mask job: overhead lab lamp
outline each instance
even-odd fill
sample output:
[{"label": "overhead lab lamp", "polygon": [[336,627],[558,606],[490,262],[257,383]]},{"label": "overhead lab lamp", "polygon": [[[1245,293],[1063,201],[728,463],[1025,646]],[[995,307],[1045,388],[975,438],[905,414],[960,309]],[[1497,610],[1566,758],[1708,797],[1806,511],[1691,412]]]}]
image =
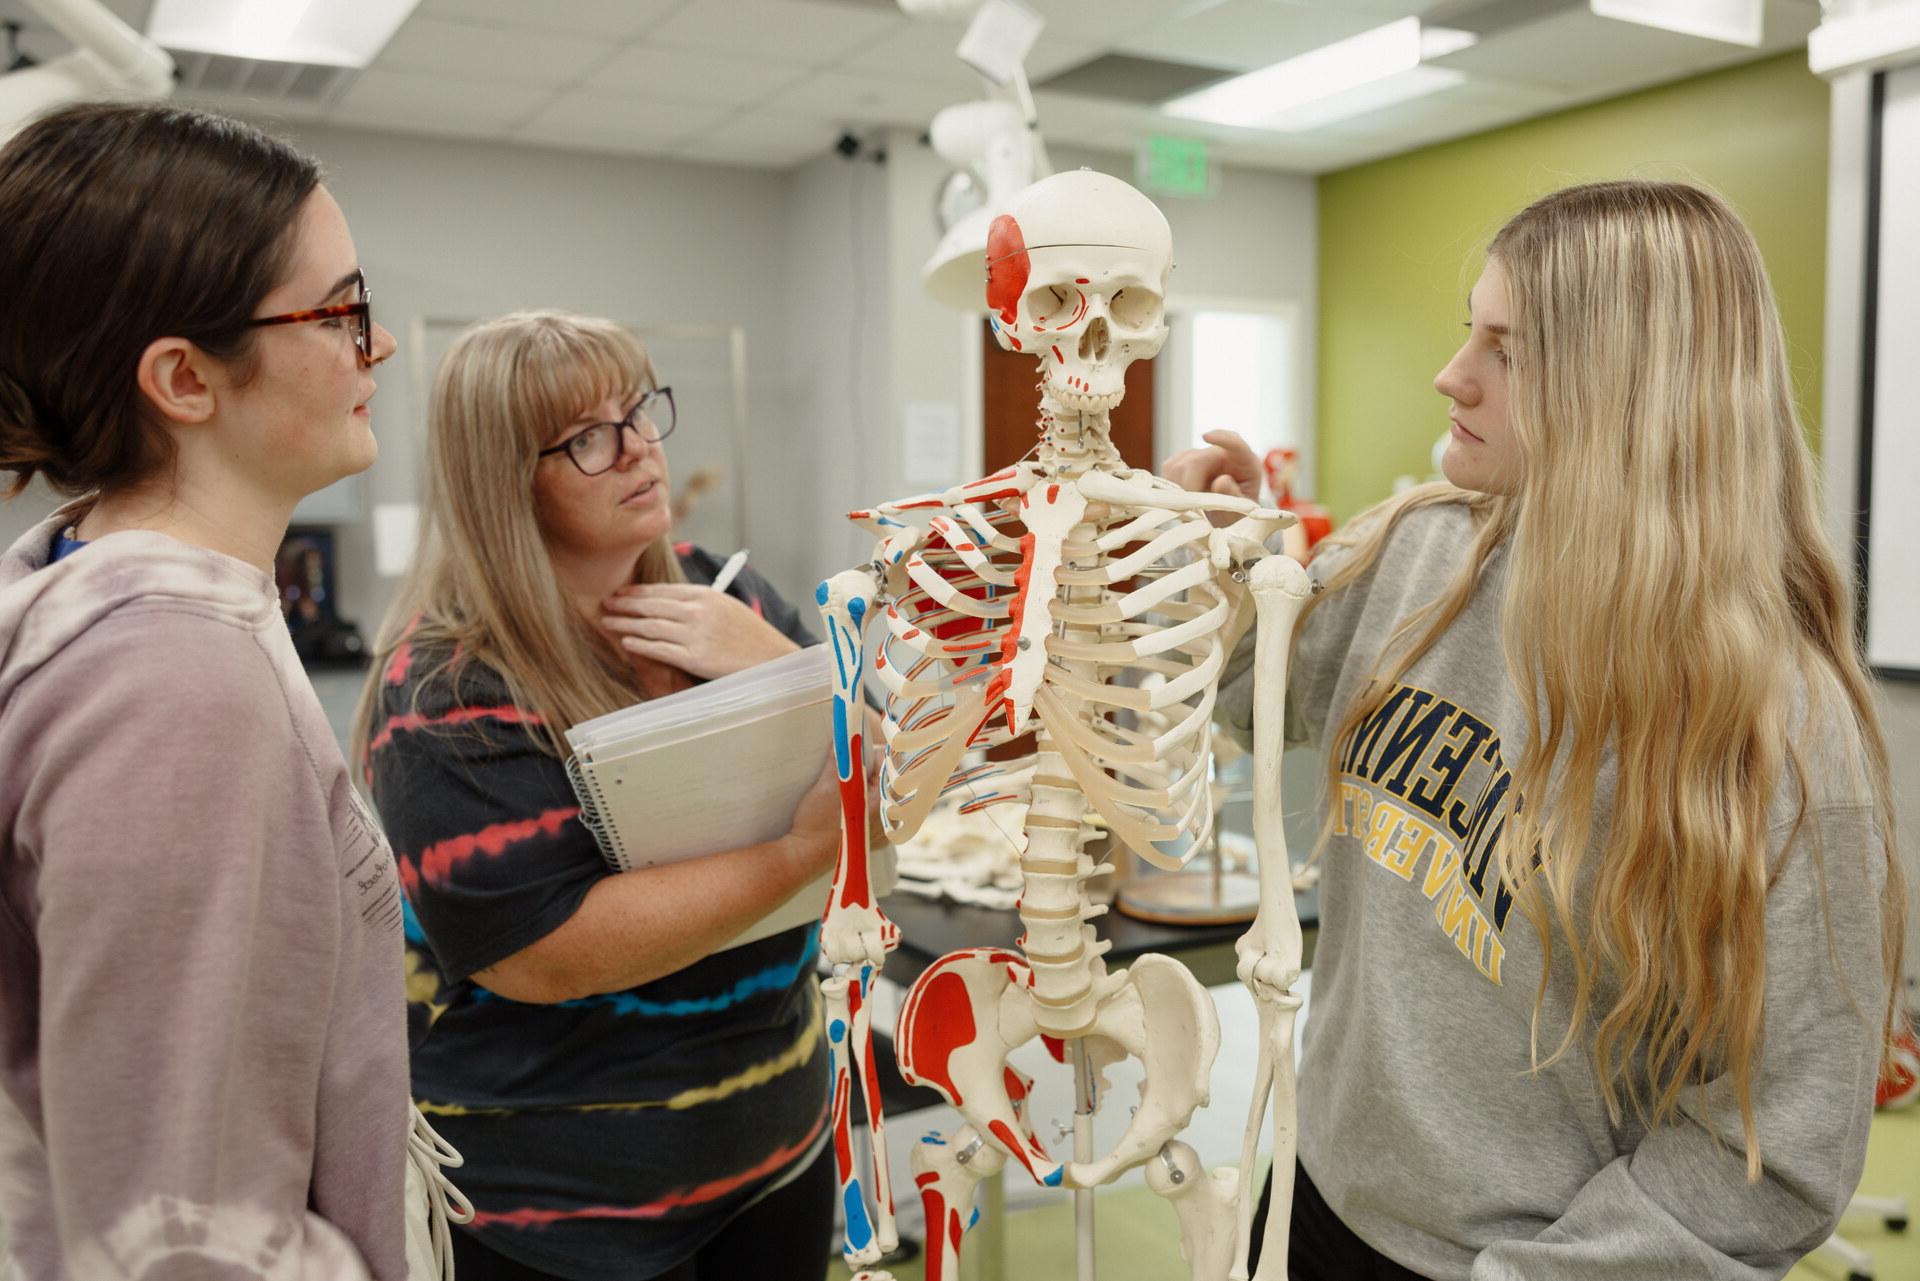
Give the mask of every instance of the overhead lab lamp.
[{"label": "overhead lab lamp", "polygon": [[0,143],[33,118],[66,103],[107,98],[161,98],[173,92],[174,62],[155,42],[142,36],[98,0],[24,0],[27,5],[76,47],[69,53],[0,76]]},{"label": "overhead lab lamp", "polygon": [[1748,47],[1758,47],[1762,41],[1764,0],[1590,0],[1591,11],[1598,16]]},{"label": "overhead lab lamp", "polygon": [[419,0],[354,0],[350,3],[308,0],[155,0],[147,34],[167,48],[260,61],[288,62],[357,68],[368,66],[414,9]]},{"label": "overhead lab lamp", "polygon": [[1423,65],[1429,60],[1474,45],[1478,36],[1466,31],[1424,25],[1417,17],[1400,19],[1171,100],[1161,110],[1172,116],[1234,126],[1295,132],[1451,87],[1466,80],[1463,72]]},{"label": "overhead lab lamp", "polygon": [[963,17],[970,10],[973,18],[956,52],[993,87],[993,97],[946,107],[933,120],[929,135],[933,148],[953,169],[936,196],[936,217],[943,235],[921,271],[924,285],[939,302],[964,310],[984,311],[984,259],[988,228],[1019,191],[1051,172],[1023,64],[1045,24],[1037,13],[1019,0],[899,0],[905,10],[917,16]]}]

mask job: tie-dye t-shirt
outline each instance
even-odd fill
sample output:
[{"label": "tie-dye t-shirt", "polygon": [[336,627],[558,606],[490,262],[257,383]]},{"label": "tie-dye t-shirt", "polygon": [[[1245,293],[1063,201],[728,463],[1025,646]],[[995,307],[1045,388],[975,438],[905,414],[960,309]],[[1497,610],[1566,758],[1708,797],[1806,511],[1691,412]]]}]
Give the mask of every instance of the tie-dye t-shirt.
[{"label": "tie-dye t-shirt", "polygon": [[[714,955],[638,988],[551,1005],[522,1004],[488,992],[469,977],[545,936],[570,918],[595,882],[612,874],[585,827],[561,762],[542,748],[531,713],[515,706],[499,674],[473,661],[432,677],[446,655],[402,646],[384,671],[383,706],[369,741],[373,796],[396,851],[408,899],[407,964],[414,1095],[420,1107],[466,1159],[454,1178],[478,1211],[471,1228],[495,1253],[568,1278],[645,1278],[671,1268],[722,1228],[733,1214],[804,1167],[826,1140],[828,1077],[815,974],[817,927],[800,928]],[[729,588],[800,645],[814,642],[796,611],[750,570]],[[682,548],[682,565],[692,583],[711,582],[721,562],[697,549]]]}]

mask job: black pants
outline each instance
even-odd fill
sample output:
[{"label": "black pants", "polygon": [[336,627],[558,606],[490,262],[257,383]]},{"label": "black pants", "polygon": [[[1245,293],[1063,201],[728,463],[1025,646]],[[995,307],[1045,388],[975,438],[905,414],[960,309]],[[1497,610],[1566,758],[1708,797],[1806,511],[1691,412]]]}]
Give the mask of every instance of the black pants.
[{"label": "black pants", "polygon": [[[1372,1250],[1338,1218],[1318,1192],[1303,1167],[1296,1162],[1287,1268],[1289,1281],[1424,1281],[1418,1275]],[[1250,1273],[1257,1264],[1272,1195],[1272,1177],[1269,1173],[1253,1222],[1249,1266]]]},{"label": "black pants", "polygon": [[[837,1178],[830,1146],[798,1177],[740,1213],[692,1257],[650,1281],[731,1281],[750,1277],[760,1281],[824,1281],[832,1249],[833,1207]],[[458,1281],[561,1281],[556,1277],[516,1263],[486,1248],[473,1236],[456,1226],[452,1233]]]}]

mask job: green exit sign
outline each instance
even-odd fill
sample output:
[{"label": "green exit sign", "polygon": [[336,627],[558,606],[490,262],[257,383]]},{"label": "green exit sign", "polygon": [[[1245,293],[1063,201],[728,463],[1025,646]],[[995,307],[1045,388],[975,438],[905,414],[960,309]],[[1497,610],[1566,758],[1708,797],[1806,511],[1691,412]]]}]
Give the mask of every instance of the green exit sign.
[{"label": "green exit sign", "polygon": [[1150,194],[1189,197],[1207,197],[1214,192],[1214,175],[1209,163],[1207,142],[1201,140],[1150,136],[1137,157],[1137,175],[1141,187]]}]

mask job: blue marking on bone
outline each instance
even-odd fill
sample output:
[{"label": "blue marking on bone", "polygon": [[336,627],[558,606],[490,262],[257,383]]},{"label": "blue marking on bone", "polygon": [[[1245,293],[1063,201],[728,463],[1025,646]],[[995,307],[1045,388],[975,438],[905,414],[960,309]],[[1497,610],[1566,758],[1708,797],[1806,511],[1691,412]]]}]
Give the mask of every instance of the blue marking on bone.
[{"label": "blue marking on bone", "polygon": [[837,1043],[844,1039],[846,1032],[846,1024],[841,1020],[836,1018],[829,1024],[829,1031],[830,1039]]},{"label": "blue marking on bone", "polygon": [[[828,625],[841,688],[848,686],[845,664],[841,650],[841,638],[840,629],[837,621],[829,618]],[[836,697],[840,696],[837,688]]]},{"label": "blue marking on bone", "polygon": [[930,1132],[923,1137],[922,1142],[930,1145],[947,1146],[947,1140],[937,1132]]},{"label": "blue marking on bone", "polygon": [[848,611],[857,624],[863,620],[866,609],[866,601],[857,597],[848,601]]},{"label": "blue marking on bone", "polygon": [[836,770],[840,779],[847,780],[852,777],[851,749],[847,719],[847,705],[844,698],[836,696],[833,708]]},{"label": "blue marking on bone", "polygon": [[872,1242],[872,1233],[859,1180],[855,1178],[848,1183],[844,1193],[847,1241],[854,1250],[863,1250]]},{"label": "blue marking on bone", "polygon": [[975,1207],[972,1211],[966,1225],[966,1230],[970,1230],[979,1222],[980,1214],[978,1207]]},{"label": "blue marking on bone", "polygon": [[1057,1187],[1061,1185],[1064,1173],[1064,1167],[1058,1167],[1043,1178],[1042,1182],[1049,1187]]},{"label": "blue marking on bone", "polygon": [[824,607],[827,602],[829,594],[829,582],[823,579],[816,588],[815,596],[817,605]]}]

